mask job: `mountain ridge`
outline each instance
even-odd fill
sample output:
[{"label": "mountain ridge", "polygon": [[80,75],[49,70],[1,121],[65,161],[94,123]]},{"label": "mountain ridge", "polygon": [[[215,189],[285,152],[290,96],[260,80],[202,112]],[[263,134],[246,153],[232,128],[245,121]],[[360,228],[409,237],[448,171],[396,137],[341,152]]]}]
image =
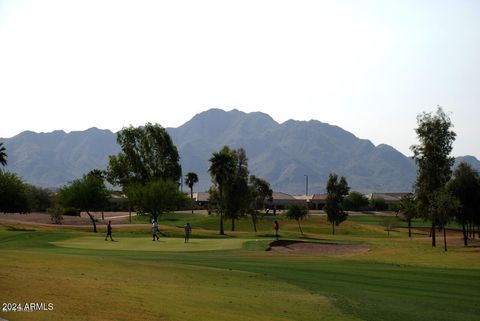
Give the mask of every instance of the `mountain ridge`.
[{"label": "mountain ridge", "polygon": [[[346,177],[352,189],[362,192],[398,192],[411,191],[416,174],[415,164],[412,160],[388,144],[374,145],[369,139],[361,139],[340,127],[316,120],[302,121],[288,120],[280,124],[267,114],[260,112],[246,113],[235,109],[227,112],[220,109],[210,109],[194,116],[184,124],[176,128],[166,128],[179,151],[183,174],[192,171],[198,173],[200,181],[194,188],[197,192],[207,190],[212,184],[208,173],[209,157],[225,145],[246,150],[251,174],[261,177],[270,182],[274,190],[295,194],[305,193],[306,174],[309,180],[309,193],[324,193],[329,172],[335,172]],[[29,183],[45,187],[56,187],[61,186],[95,168],[106,168],[109,155],[116,154],[121,150],[116,143],[116,134],[109,130],[93,127],[86,130],[68,132],[58,130],[48,133],[37,133],[30,131],[25,131],[11,138],[3,140],[7,149],[8,161],[7,170],[16,172]],[[457,164],[461,159],[470,163],[480,170],[480,162],[474,156],[465,156],[457,158]]]}]

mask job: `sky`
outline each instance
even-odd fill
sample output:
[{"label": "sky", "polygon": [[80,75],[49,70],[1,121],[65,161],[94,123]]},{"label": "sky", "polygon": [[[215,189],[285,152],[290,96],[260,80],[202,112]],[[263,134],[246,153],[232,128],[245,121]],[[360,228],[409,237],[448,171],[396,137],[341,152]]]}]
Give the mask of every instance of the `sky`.
[{"label": "sky", "polygon": [[9,138],[25,130],[40,132],[84,130],[93,127],[117,131],[128,125],[139,126],[147,122],[158,123],[165,127],[178,127],[198,113],[212,108],[237,109],[245,112],[262,111],[280,123],[289,119],[302,120],[313,119],[339,126],[361,138],[369,139],[376,145],[385,143],[410,156],[409,146],[418,143],[415,131],[417,114],[431,112],[440,105],[448,112],[457,135],[453,151],[454,156],[473,155],[480,159],[479,133],[480,109],[480,0],[329,1],[308,0],[176,1],[50,1],[0,1],[0,137]]}]

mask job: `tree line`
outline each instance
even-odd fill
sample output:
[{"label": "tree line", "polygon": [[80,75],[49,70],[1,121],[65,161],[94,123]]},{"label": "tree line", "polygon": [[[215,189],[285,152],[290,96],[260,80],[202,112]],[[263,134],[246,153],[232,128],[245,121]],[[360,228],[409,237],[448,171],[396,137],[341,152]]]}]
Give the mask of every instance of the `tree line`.
[{"label": "tree line", "polygon": [[[198,174],[189,171],[185,177],[185,183],[190,189],[190,199],[179,190],[179,180],[182,175],[178,151],[167,131],[161,125],[148,123],[144,126],[123,128],[117,135],[117,142],[121,148],[120,154],[110,156],[107,170],[94,170],[60,189],[52,199],[50,192],[26,184],[15,174],[0,170],[0,211],[26,213],[39,208],[52,208],[59,213],[72,209],[86,212],[91,219],[94,231],[96,231],[95,219],[90,212],[106,209],[110,192],[107,187],[107,183],[120,189],[126,197],[128,208],[140,214],[148,214],[155,220],[163,213],[188,206],[192,207],[193,187],[198,181]],[[436,230],[443,230],[446,251],[446,235],[445,226],[455,219],[462,227],[465,246],[480,228],[480,180],[478,172],[466,163],[461,164],[452,172],[454,158],[450,156],[456,134],[451,130],[452,124],[447,114],[439,107],[435,113],[423,113],[418,116],[416,132],[420,143],[411,147],[417,167],[417,176],[413,194],[402,198],[398,209],[408,223],[410,237],[413,218],[422,218],[431,222],[432,246],[436,246]],[[259,213],[272,199],[272,190],[268,181],[249,174],[247,154],[243,148],[233,149],[225,145],[209,159],[210,165],[208,169],[212,179],[212,186],[209,191],[209,210],[219,215],[219,234],[225,234],[224,221],[231,220],[231,231],[235,230],[235,222],[242,216],[251,215],[253,229],[257,231]],[[385,201],[381,199],[368,200],[365,196],[357,192],[351,192],[345,177],[330,173],[326,187],[327,197],[324,209],[334,235],[336,227],[348,218],[348,210],[385,209]],[[287,217],[296,220],[302,233],[300,222],[309,213],[307,208],[293,206],[287,213]],[[4,166],[8,163],[5,147],[0,142],[0,164]]]},{"label": "tree line", "polygon": [[[17,174],[3,170],[0,166],[0,212],[5,213],[28,213],[32,211],[40,211],[44,210],[52,205],[52,198],[49,190],[24,183],[22,179]],[[7,154],[5,146],[0,141],[0,165],[3,167],[7,165]]]}]

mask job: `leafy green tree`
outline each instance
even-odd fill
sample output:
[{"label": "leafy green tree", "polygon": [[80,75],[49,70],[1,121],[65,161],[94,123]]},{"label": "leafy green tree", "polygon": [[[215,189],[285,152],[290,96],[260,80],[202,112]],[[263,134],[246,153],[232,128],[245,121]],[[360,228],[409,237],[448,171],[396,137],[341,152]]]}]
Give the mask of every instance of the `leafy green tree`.
[{"label": "leafy green tree", "polygon": [[344,197],[348,194],[349,190],[348,184],[344,176],[342,176],[339,181],[337,174],[333,173],[329,174],[329,179],[327,183],[327,194],[326,203],[324,209],[327,214],[327,219],[332,225],[332,234],[335,234],[335,226],[338,226],[339,224],[347,219],[348,215],[343,206],[344,202]]},{"label": "leafy green tree", "polygon": [[[130,170],[130,166],[127,157],[124,153],[119,153],[117,156],[113,155],[109,156],[109,160],[108,167],[106,173],[106,178],[109,183],[116,186],[120,186],[124,189],[129,183],[133,183],[135,182],[134,178],[134,174]],[[117,138],[118,141],[118,135]]]},{"label": "leafy green tree", "polygon": [[390,205],[390,210],[394,212],[395,212],[396,217],[398,217],[398,215],[401,209],[401,205],[398,203],[394,203]]},{"label": "leafy green tree", "polygon": [[372,197],[370,201],[370,207],[372,210],[379,211],[383,211],[387,209],[388,207],[384,198],[380,197],[376,196],[378,197]]},{"label": "leafy green tree", "polygon": [[[109,183],[113,185],[122,187],[122,194],[125,195],[125,191],[129,184],[134,184],[133,174],[131,173],[129,169],[127,157],[124,153],[121,153],[116,156],[109,156],[109,162],[108,167],[106,173],[106,179]],[[125,201],[127,205],[129,214],[129,221],[131,224],[131,218],[132,206],[131,202],[127,197]]]},{"label": "leafy green tree", "polygon": [[94,170],[90,170],[87,175],[91,175],[95,176],[100,179],[105,180],[107,177],[108,176],[106,171],[98,169],[92,169]]},{"label": "leafy green tree", "polygon": [[479,173],[466,163],[461,162],[453,174],[453,178],[448,184],[448,190],[461,202],[461,209],[457,212],[456,219],[462,226],[464,241],[464,245],[468,247],[468,238],[467,227],[475,224],[476,219],[480,214],[480,182]]},{"label": "leafy green tree", "polygon": [[450,119],[440,106],[434,114],[425,112],[417,116],[417,125],[416,132],[420,144],[411,146],[417,166],[417,177],[415,185],[415,191],[420,213],[425,219],[429,219],[432,223],[432,246],[436,246],[435,227],[438,220],[435,216],[437,212],[431,212],[432,207],[430,201],[435,192],[445,187],[450,178],[452,172],[451,168],[454,162],[454,158],[450,156],[452,149],[452,145],[456,135],[451,129],[452,125]]},{"label": "leafy green tree", "polygon": [[208,191],[209,196],[208,203],[208,212],[209,216],[212,212],[218,213],[216,214],[220,215],[221,208],[220,203],[219,190],[216,186],[211,186]]},{"label": "leafy green tree", "polygon": [[0,211],[4,213],[19,213],[23,214],[31,212],[32,199],[27,186],[16,174],[0,170]]},{"label": "leafy green tree", "polygon": [[429,210],[435,220],[435,225],[443,229],[444,237],[444,250],[447,251],[446,226],[457,214],[460,209],[461,205],[457,198],[450,193],[446,188],[444,188],[437,190],[431,194],[429,202],[430,206]]},{"label": "leafy green tree", "polygon": [[300,231],[302,235],[304,235],[300,223],[300,221],[307,217],[308,213],[308,210],[306,206],[300,204],[296,204],[294,203],[289,206],[287,211],[286,216],[289,219],[294,219],[297,223]]},{"label": "leafy green tree", "polygon": [[251,212],[252,222],[254,227],[254,231],[257,232],[258,211],[264,208],[266,201],[271,202],[273,198],[273,192],[270,185],[267,181],[257,177],[255,175],[251,175],[249,179],[250,183],[251,205]]},{"label": "leafy green tree", "polygon": [[210,163],[209,172],[212,178],[212,179],[218,190],[218,201],[217,201],[220,219],[220,235],[224,235],[223,216],[224,216],[225,204],[224,196],[225,192],[226,184],[231,174],[235,169],[235,156],[231,153],[229,148],[226,146],[218,152],[214,153],[210,159]]},{"label": "leafy green tree", "polygon": [[[144,185],[150,182],[158,180],[173,181],[178,181],[181,176],[181,167],[179,161],[179,155],[177,149],[168,133],[161,125],[148,123],[144,126],[135,128],[131,126],[127,128],[123,128],[117,135],[117,142],[121,147],[121,152],[117,155],[110,156],[106,176],[107,180],[113,185],[121,186],[124,193],[129,185],[138,184]],[[131,215],[131,204],[129,199],[129,212]]]},{"label": "leafy green tree", "polygon": [[185,184],[190,188],[192,204],[192,213],[194,212],[193,205],[193,186],[199,181],[198,176],[195,172],[188,172],[186,175],[185,180]]},{"label": "leafy green tree", "polygon": [[27,191],[30,195],[32,202],[32,211],[45,212],[54,205],[54,198],[52,193],[47,189],[34,186],[30,185],[27,185]]},{"label": "leafy green tree", "polygon": [[[104,182],[108,175],[106,171],[98,169],[94,169],[90,171],[89,171],[87,175],[91,175],[96,177],[102,180]],[[102,222],[104,219],[104,214],[105,206],[108,206],[107,205],[106,203],[104,207],[101,208]],[[131,224],[131,219],[130,222]]]},{"label": "leafy green tree", "polygon": [[414,195],[404,195],[400,200],[400,212],[402,213],[403,217],[408,223],[409,238],[410,236],[411,238],[411,221],[418,216],[417,206],[416,201]]},{"label": "leafy green tree", "polygon": [[344,205],[346,210],[359,211],[368,207],[369,203],[369,199],[364,195],[361,193],[355,191],[351,191],[344,199]]},{"label": "leafy green tree", "polygon": [[164,213],[173,211],[179,208],[185,204],[187,200],[185,194],[179,191],[176,182],[169,180],[168,181],[162,180],[156,180],[143,184],[132,184],[127,187],[126,192],[127,195],[131,201],[138,213],[143,214],[149,214],[151,218],[157,220],[160,215]]},{"label": "leafy green tree", "polygon": [[5,166],[7,165],[7,158],[6,149],[3,145],[3,142],[0,142],[0,165]]},{"label": "leafy green tree", "polygon": [[178,181],[181,175],[181,167],[179,163],[179,155],[177,149],[170,136],[164,128],[157,124],[152,124],[148,123],[144,126],[135,128],[131,126],[127,128],[123,128],[117,135],[117,142],[121,147],[121,152],[116,156],[110,156],[107,173],[108,179],[112,184],[117,185],[125,186],[131,183],[137,183],[144,184],[156,180],[165,180]]},{"label": "leafy green tree", "polygon": [[104,180],[95,175],[90,175],[86,174],[80,179],[74,180],[71,184],[60,189],[57,196],[60,204],[63,208],[73,207],[86,212],[92,223],[94,232],[97,232],[95,217],[89,212],[103,209],[108,202],[109,196],[110,194],[105,185]]}]

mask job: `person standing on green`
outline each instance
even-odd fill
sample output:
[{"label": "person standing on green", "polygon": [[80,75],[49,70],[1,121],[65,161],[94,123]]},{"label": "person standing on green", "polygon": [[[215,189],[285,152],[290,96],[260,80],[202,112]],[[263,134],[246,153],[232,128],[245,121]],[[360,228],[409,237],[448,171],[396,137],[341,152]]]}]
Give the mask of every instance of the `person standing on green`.
[{"label": "person standing on green", "polygon": [[190,236],[192,228],[191,227],[189,223],[187,222],[185,226],[184,225],[185,235],[185,243],[188,243],[189,241]]},{"label": "person standing on green", "polygon": [[274,231],[275,239],[278,240],[279,238],[279,224],[277,220],[275,220],[274,223]]},{"label": "person standing on green", "polygon": [[107,234],[105,238],[105,241],[107,241],[107,238],[110,237],[111,241],[114,241],[112,237],[112,229],[111,220],[109,220],[109,222],[107,226]]},{"label": "person standing on green", "polygon": [[158,224],[156,220],[154,218],[152,221],[152,230],[153,240],[151,241],[159,240],[158,231]]}]

